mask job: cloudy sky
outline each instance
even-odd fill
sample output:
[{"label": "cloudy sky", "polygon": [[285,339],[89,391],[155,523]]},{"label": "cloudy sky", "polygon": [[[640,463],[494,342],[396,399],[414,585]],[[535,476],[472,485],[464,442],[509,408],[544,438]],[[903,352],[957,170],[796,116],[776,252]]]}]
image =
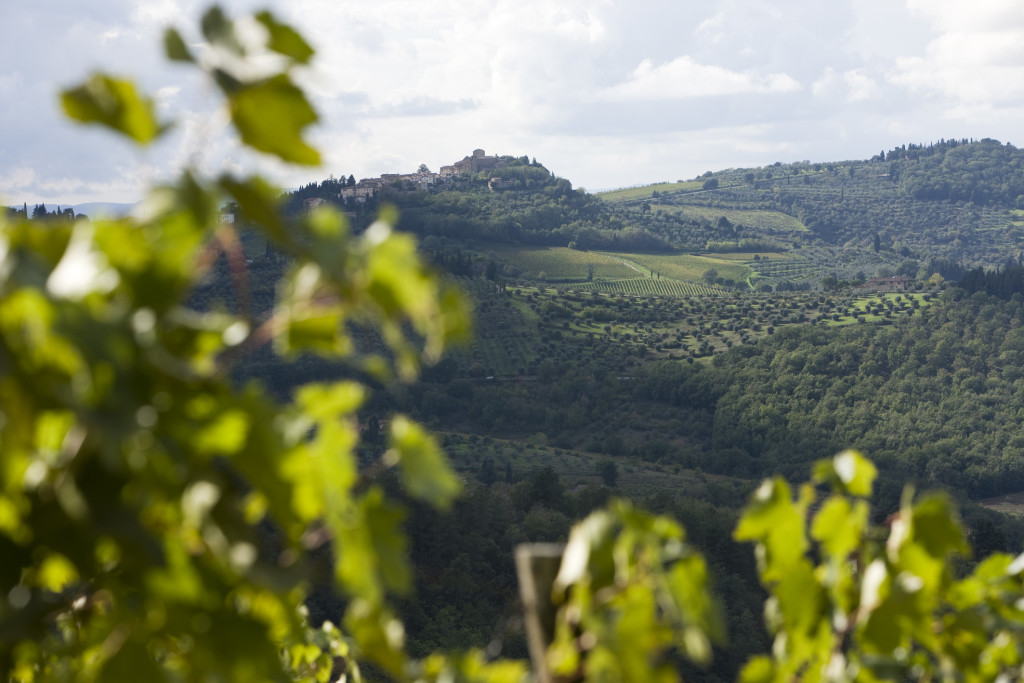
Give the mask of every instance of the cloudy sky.
[{"label": "cloudy sky", "polygon": [[[899,144],[950,138],[993,138],[1024,146],[1024,4],[1017,0],[498,0],[233,0],[220,3],[234,15],[265,6],[298,27],[318,50],[314,66],[302,75],[322,119],[313,137],[326,156],[323,169],[289,169],[240,153],[226,132],[212,90],[186,68],[165,65],[159,45],[163,27],[172,23],[191,36],[206,3],[183,0],[41,0],[0,3],[0,65],[0,201],[7,204],[137,200],[146,188],[187,163],[210,173],[223,169],[261,170],[286,187],[341,174],[361,177],[414,170],[421,162],[436,170],[482,147],[490,154],[529,155],[578,186],[594,190],[693,177],[707,170],[767,165],[776,161],[862,159]],[[57,107],[57,90],[81,80],[94,68],[132,76],[157,99],[162,115],[178,122],[174,133],[150,149],[137,152],[104,132],[64,123]]]}]

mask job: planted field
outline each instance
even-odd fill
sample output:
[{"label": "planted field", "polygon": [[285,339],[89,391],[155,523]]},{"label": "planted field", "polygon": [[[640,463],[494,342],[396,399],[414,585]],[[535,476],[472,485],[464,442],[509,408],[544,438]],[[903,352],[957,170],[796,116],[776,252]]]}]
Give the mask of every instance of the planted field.
[{"label": "planted field", "polygon": [[724,252],[720,253],[707,253],[706,257],[719,260],[728,261],[753,262],[755,260],[778,261],[788,260],[793,258],[793,254],[774,252]]},{"label": "planted field", "polygon": [[931,296],[926,293],[882,293],[859,297],[850,301],[839,311],[833,317],[829,324],[834,325],[844,325],[862,321],[867,322],[879,322],[901,316],[912,315],[918,310],[928,307],[931,303]]},{"label": "planted field", "polygon": [[728,260],[683,254],[634,254],[620,253],[610,255],[638,265],[648,274],[655,273],[663,278],[699,283],[708,269],[714,269],[720,277],[743,283],[751,273],[750,269],[745,265]]},{"label": "planted field", "polygon": [[721,294],[721,288],[695,283],[663,278],[634,278],[612,281],[599,281],[575,286],[579,290],[618,294],[680,297],[681,296],[709,296]]},{"label": "planted field", "polygon": [[775,232],[805,232],[809,230],[799,219],[780,212],[764,210],[749,210],[696,206],[659,204],[656,209],[677,214],[690,218],[701,218],[713,223],[723,216],[732,223]]},{"label": "planted field", "polygon": [[803,256],[794,255],[788,258],[762,258],[756,261],[752,260],[747,262],[748,266],[757,273],[758,277],[780,281],[784,280],[793,281],[799,281],[818,277],[821,271],[821,267],[816,265]]},{"label": "planted field", "polygon": [[612,279],[636,277],[637,272],[621,261],[599,252],[582,251],[561,247],[519,248],[505,247],[491,249],[497,257],[514,265],[530,276],[541,279],[569,281],[585,281],[591,274],[594,279]]},{"label": "planted field", "polygon": [[575,284],[569,288],[499,287],[481,280],[464,281],[476,301],[476,340],[473,345],[453,351],[459,377],[478,382],[500,381],[540,381],[541,370],[596,363],[624,374],[646,361],[663,359],[701,361],[739,345],[746,345],[789,325],[891,324],[906,317],[917,316],[935,299],[933,292],[867,293],[853,289],[830,292],[745,293],[675,279],[636,278]]}]

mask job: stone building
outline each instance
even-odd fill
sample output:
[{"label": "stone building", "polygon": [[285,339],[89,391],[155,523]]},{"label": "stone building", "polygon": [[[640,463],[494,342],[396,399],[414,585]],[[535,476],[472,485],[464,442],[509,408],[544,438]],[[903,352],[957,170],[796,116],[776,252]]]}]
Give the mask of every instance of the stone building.
[{"label": "stone building", "polygon": [[507,167],[507,162],[499,157],[488,157],[483,149],[477,149],[472,152],[472,155],[454,163],[453,165],[440,167],[440,176],[451,176],[463,173],[475,174],[484,171],[492,171]]}]

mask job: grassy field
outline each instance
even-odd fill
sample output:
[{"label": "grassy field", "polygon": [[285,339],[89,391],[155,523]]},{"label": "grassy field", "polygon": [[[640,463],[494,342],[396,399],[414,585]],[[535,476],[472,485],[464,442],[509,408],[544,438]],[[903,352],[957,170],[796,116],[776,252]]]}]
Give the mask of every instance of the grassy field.
[{"label": "grassy field", "polygon": [[501,247],[490,250],[499,258],[513,264],[534,277],[539,277],[542,272],[549,280],[587,280],[590,266],[593,266],[593,279],[610,280],[636,277],[639,273],[618,259],[599,252],[580,251],[562,247]]},{"label": "grassy field", "polygon": [[690,192],[702,189],[703,181],[687,181],[672,183],[662,183],[639,187],[626,188],[596,193],[596,195],[609,202],[618,202],[645,199],[652,197],[654,192],[661,194],[680,192]]},{"label": "grassy field", "polygon": [[752,272],[746,265],[729,260],[684,254],[644,254],[616,253],[609,255],[637,265],[649,275],[655,272],[664,278],[694,283],[703,282],[704,273],[710,269],[716,270],[719,277],[731,279],[737,282],[745,282]]},{"label": "grassy field", "polygon": [[654,209],[680,215],[689,218],[701,218],[715,223],[722,215],[732,223],[777,232],[807,232],[808,228],[796,218],[780,212],[763,210],[730,209],[710,207],[669,205],[659,204]]},{"label": "grassy field", "polygon": [[566,282],[578,287],[606,292],[629,293],[643,293],[667,296],[691,295],[718,292],[718,287],[706,287],[703,274],[710,269],[715,269],[720,277],[743,283],[753,272],[746,264],[734,259],[712,258],[683,254],[657,254],[617,253],[573,250],[565,247],[542,247],[518,248],[508,247],[493,249],[495,256],[514,265],[535,278],[541,278],[551,282]]},{"label": "grassy field", "polygon": [[1014,493],[978,501],[982,506],[1002,513],[1016,516],[1020,516],[1024,515],[1024,492]]}]

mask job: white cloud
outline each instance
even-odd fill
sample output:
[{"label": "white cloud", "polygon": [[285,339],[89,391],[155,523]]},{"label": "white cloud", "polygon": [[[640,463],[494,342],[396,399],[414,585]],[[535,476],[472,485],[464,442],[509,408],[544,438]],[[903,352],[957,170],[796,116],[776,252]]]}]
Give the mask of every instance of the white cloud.
[{"label": "white cloud", "polygon": [[724,12],[719,11],[712,16],[700,23],[695,30],[694,33],[700,42],[711,45],[717,45],[723,42],[726,37],[726,33],[725,29],[727,18]]},{"label": "white cloud", "polygon": [[163,27],[179,20],[187,14],[186,8],[174,0],[137,0],[131,14],[131,21],[137,25]]},{"label": "white cloud", "polygon": [[[1024,96],[1024,4],[1016,0],[908,0],[904,3],[887,0],[711,0],[698,6],[666,0],[637,3],[624,0],[380,0],[356,3],[328,0],[221,0],[230,15],[266,6],[298,27],[319,51],[313,67],[301,75],[323,120],[313,135],[325,155],[324,169],[293,168],[238,150],[215,95],[187,69],[163,64],[159,38],[167,21],[182,27],[188,41],[198,41],[197,21],[208,0],[110,0],[86,5],[76,0],[48,0],[44,3],[0,3],[0,25],[19,27],[0,42],[0,62],[12,65],[0,78],[5,107],[0,107],[0,192],[11,202],[134,201],[148,180],[166,178],[186,163],[205,172],[257,170],[289,187],[335,173],[362,177],[449,163],[479,146],[492,153],[535,156],[557,173],[591,189],[692,176],[709,169],[799,159],[857,158],[894,144],[953,137],[995,137],[1021,144],[1019,122]],[[82,79],[93,67],[136,76],[144,91],[155,94],[162,115],[179,121],[169,138],[142,154],[99,131],[69,126],[56,109],[56,90]]]},{"label": "white cloud", "polygon": [[970,3],[959,0],[907,0],[907,5],[910,11],[924,17],[942,31],[957,31],[984,32],[1001,30],[1009,25],[1020,25],[1024,20],[1024,6],[1017,0],[987,0]]},{"label": "white cloud", "polygon": [[852,102],[874,99],[879,96],[881,91],[878,84],[872,79],[861,69],[854,69],[844,73],[844,79],[848,88],[848,100]]},{"label": "white cloud", "polygon": [[762,94],[781,93],[790,93],[800,90],[801,86],[796,80],[784,73],[762,74],[732,71],[721,66],[701,64],[685,54],[665,64],[656,66],[649,60],[644,60],[631,74],[629,80],[606,89],[597,96],[598,100],[642,100],[646,101],[754,93]]},{"label": "white cloud", "polygon": [[923,54],[912,55],[896,60],[889,75],[889,81],[915,92],[941,96],[950,99],[952,110],[969,103],[975,111],[995,108],[1024,99],[1024,4],[1009,0],[990,0],[980,3],[966,3],[949,0],[933,0],[926,3],[919,0],[908,0],[909,9],[927,20],[939,32],[927,45]]},{"label": "white cloud", "polygon": [[881,89],[878,83],[868,75],[864,69],[853,69],[840,73],[828,66],[821,76],[811,85],[811,91],[815,97],[824,98],[840,98],[848,102],[859,102],[878,98],[881,94]]}]

